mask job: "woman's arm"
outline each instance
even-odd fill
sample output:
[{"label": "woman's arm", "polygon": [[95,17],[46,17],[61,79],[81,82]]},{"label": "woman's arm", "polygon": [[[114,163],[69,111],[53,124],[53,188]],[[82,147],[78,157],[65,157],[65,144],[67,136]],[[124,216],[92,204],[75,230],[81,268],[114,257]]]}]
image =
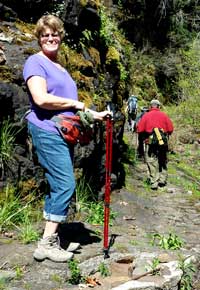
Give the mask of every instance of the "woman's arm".
[{"label": "woman's arm", "polygon": [[35,104],[44,109],[51,110],[59,110],[72,108],[78,110],[85,110],[85,104],[82,102],[70,99],[68,99],[57,96],[52,95],[47,93],[47,88],[45,79],[39,76],[33,76],[28,79],[27,84],[27,85],[32,96],[33,100]]}]

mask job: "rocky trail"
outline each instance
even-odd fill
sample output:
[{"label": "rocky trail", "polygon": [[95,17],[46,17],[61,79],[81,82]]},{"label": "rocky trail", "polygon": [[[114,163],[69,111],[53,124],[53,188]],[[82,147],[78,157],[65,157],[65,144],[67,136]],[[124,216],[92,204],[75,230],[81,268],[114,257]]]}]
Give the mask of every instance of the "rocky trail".
[{"label": "rocky trail", "polygon": [[[135,166],[128,164],[129,173],[126,179],[127,188],[123,188],[112,192],[111,199],[111,209],[118,214],[109,229],[109,235],[115,238],[114,242],[109,251],[110,258],[104,259],[103,248],[103,227],[98,225],[91,225],[75,220],[71,223],[62,226],[60,233],[63,245],[71,240],[81,242],[81,248],[74,256],[79,261],[79,265],[82,275],[89,277],[87,284],[83,283],[76,285],[69,284],[66,280],[70,277],[69,266],[65,263],[56,264],[46,260],[40,263],[33,260],[32,256],[36,243],[25,245],[12,238],[0,237],[0,289],[17,290],[27,289],[38,290],[95,289],[99,290],[158,289],[169,289],[176,290],[180,289],[180,280],[182,273],[177,264],[181,257],[188,258],[197,267],[193,279],[192,288],[183,288],[196,290],[200,289],[200,280],[198,260],[200,253],[200,205],[199,198],[193,198],[191,191],[176,182],[180,178],[186,181],[191,178],[187,173],[178,168],[174,171],[169,169],[169,182],[167,186],[156,191],[150,190],[145,183],[146,166],[142,161],[137,160]],[[170,234],[178,239],[173,240],[174,245],[183,242],[180,250],[163,249],[156,243],[152,244],[153,238],[160,237],[165,237]],[[155,259],[159,260],[159,275],[152,275],[153,263]],[[197,158],[198,150],[193,150],[191,145],[190,158]],[[170,162],[176,164],[176,157],[169,156]],[[105,272],[108,276],[104,277],[100,268],[105,266]],[[133,136],[128,135],[129,143]],[[197,180],[195,184],[199,185]]]}]

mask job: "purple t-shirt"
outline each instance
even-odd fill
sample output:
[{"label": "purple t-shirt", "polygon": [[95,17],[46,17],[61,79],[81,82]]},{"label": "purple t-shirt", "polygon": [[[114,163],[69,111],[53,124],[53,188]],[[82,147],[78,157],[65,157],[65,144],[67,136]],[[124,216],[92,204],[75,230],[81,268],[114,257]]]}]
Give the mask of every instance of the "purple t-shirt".
[{"label": "purple t-shirt", "polygon": [[[78,95],[76,83],[74,81],[67,71],[59,69],[54,63],[45,57],[38,54],[34,54],[27,59],[25,63],[23,71],[23,75],[25,82],[32,76],[38,76],[42,77],[46,80],[47,86],[47,93],[61,97],[69,99],[78,100]],[[34,103],[31,95],[29,91],[28,91],[31,108],[30,113],[25,117],[28,121],[43,129],[57,133],[54,123],[51,119],[54,115],[60,114],[69,115],[73,115],[77,112],[73,109],[57,110],[49,110],[43,109],[39,107]]]}]

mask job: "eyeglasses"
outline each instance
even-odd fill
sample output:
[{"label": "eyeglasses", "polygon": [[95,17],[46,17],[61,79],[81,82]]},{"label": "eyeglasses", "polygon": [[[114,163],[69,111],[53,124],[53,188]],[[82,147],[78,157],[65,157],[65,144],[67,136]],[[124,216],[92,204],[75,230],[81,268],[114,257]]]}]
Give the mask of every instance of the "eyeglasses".
[{"label": "eyeglasses", "polygon": [[60,37],[61,36],[57,33],[49,33],[45,34],[42,34],[41,37],[42,38],[46,40],[47,40],[51,37],[54,39],[56,39]]}]

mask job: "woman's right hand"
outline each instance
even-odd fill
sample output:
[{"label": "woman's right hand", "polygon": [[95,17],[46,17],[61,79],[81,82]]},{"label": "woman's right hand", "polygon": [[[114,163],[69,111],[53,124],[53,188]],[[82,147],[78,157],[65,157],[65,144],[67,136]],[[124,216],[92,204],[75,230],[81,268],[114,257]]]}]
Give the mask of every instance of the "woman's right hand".
[{"label": "woman's right hand", "polygon": [[85,111],[85,104],[82,102],[78,101],[74,101],[73,103],[73,107],[77,110]]}]

